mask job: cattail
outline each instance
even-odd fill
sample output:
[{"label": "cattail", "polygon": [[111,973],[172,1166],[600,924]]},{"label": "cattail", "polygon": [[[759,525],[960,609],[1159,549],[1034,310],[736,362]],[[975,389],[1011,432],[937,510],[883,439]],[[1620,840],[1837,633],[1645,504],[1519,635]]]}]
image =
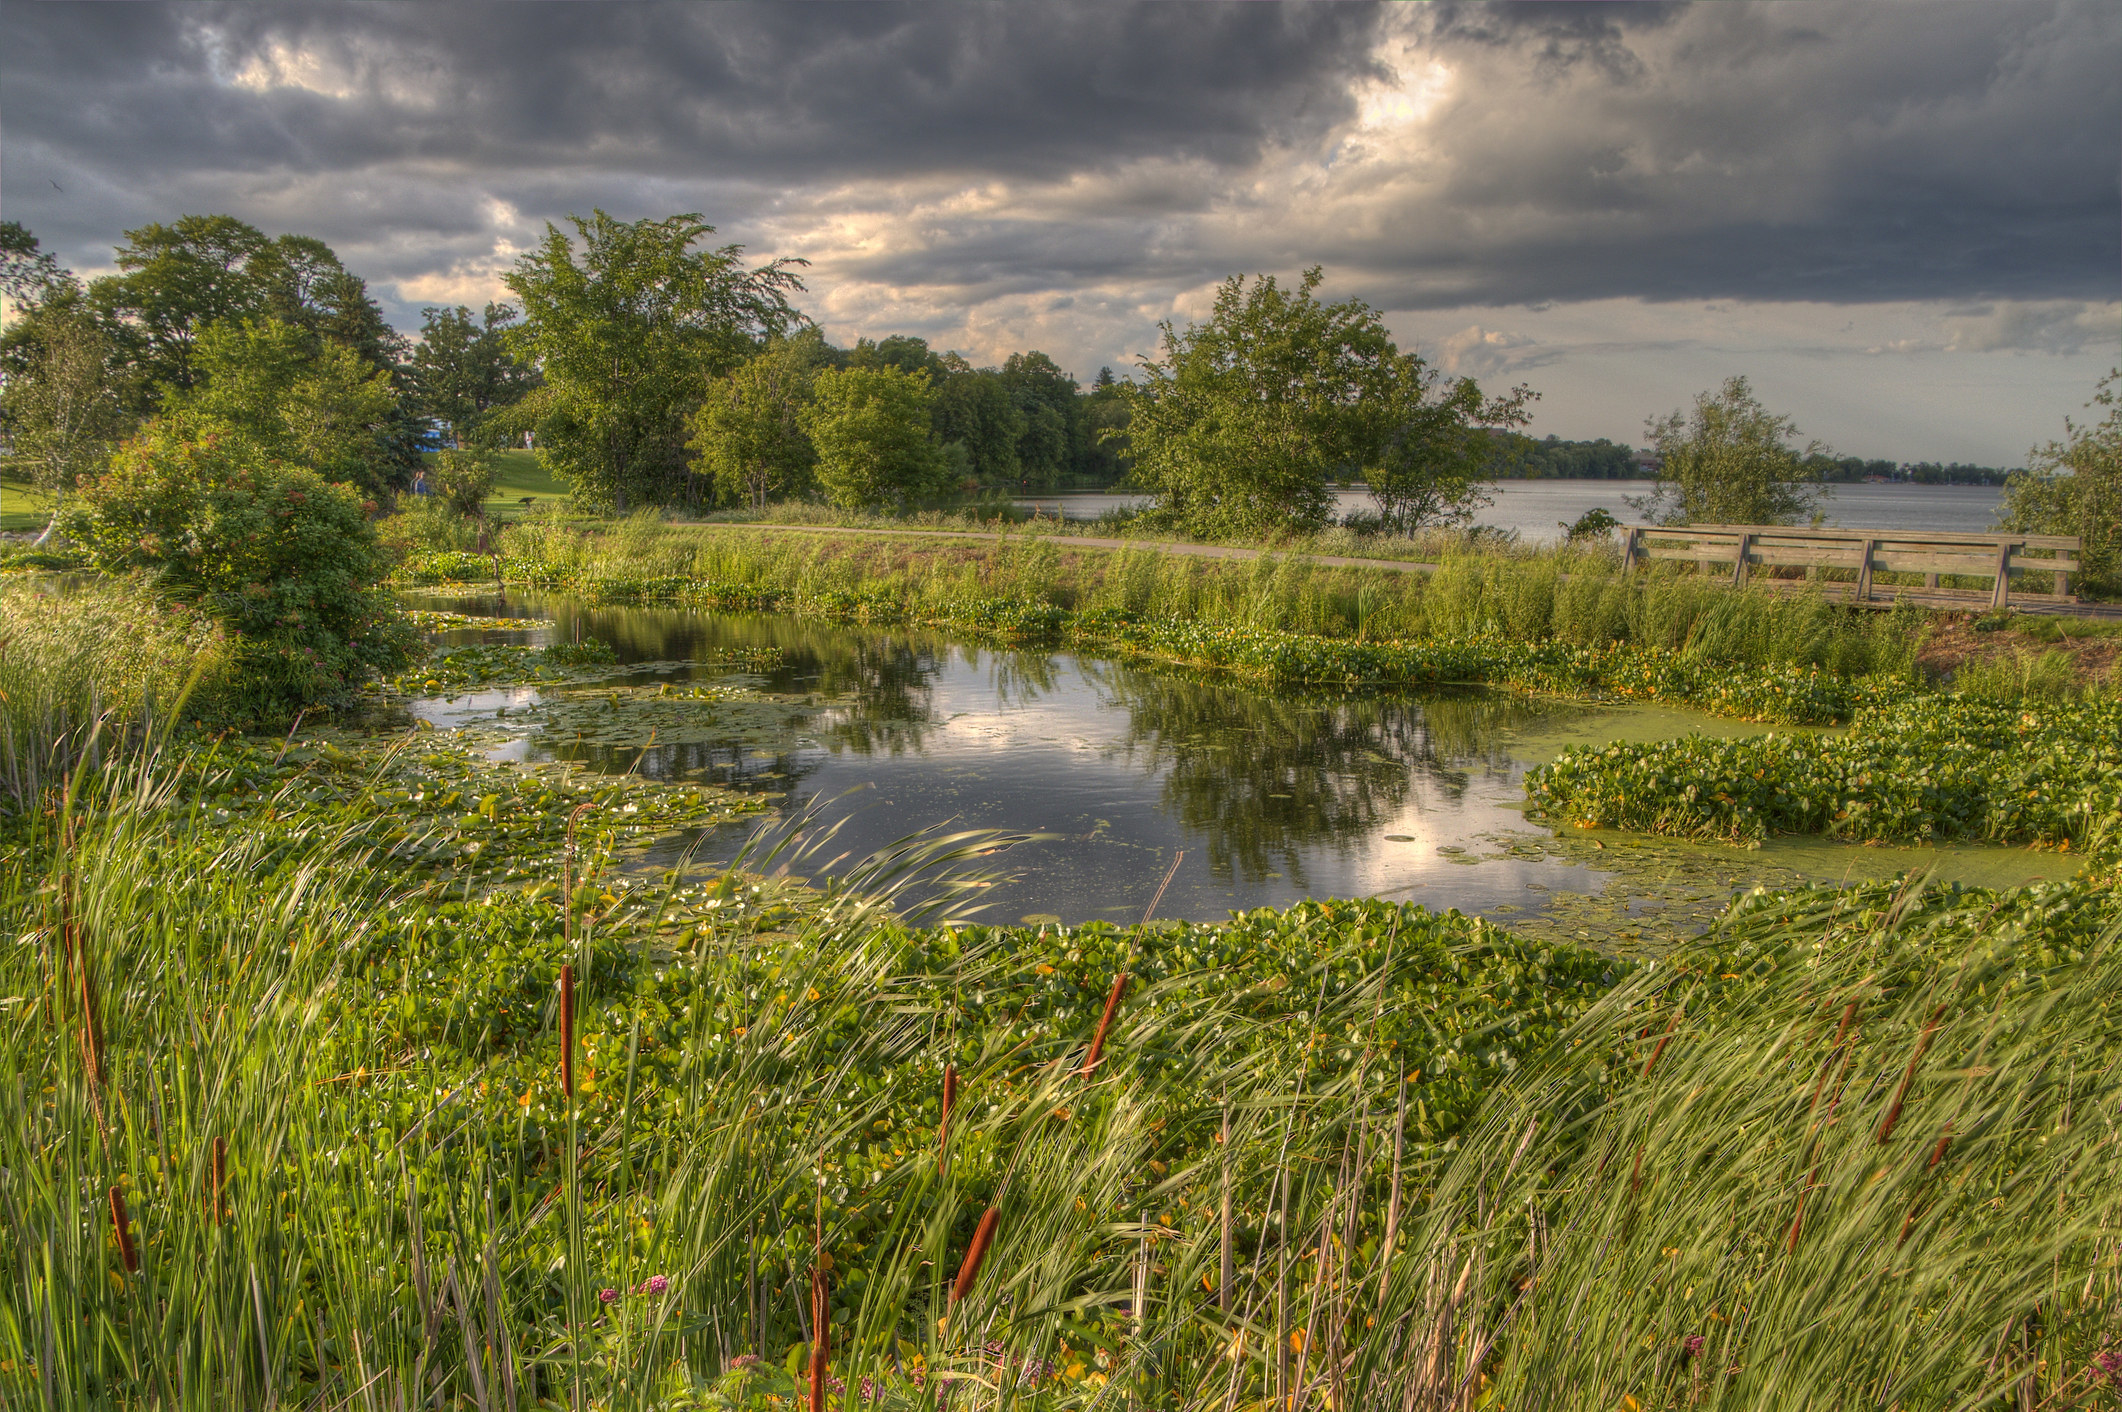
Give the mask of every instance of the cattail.
[{"label": "cattail", "polygon": [[572,964],[562,964],[559,981],[560,999],[559,1017],[561,1052],[561,1080],[564,1096],[571,1101],[574,1096],[574,1030],[573,1003],[574,981]]},{"label": "cattail", "polygon": [[1822,1070],[1813,1095],[1809,1113],[1816,1112],[1832,1068],[1835,1055],[1839,1051],[1853,1021],[1858,1007],[1858,1001],[1852,1000],[1846,1006],[1832,1046],[1827,1059],[1823,1063]]},{"label": "cattail", "polygon": [[1676,1007],[1670,1021],[1645,1065],[1642,1074],[1642,1078],[1648,1078],[1658,1060],[1662,1055],[1681,1016],[1681,1009]]},{"label": "cattail", "polygon": [[809,1365],[809,1412],[824,1412],[830,1351],[828,1276],[822,1266],[814,1266],[811,1275],[811,1294],[813,1341]]},{"label": "cattail", "polygon": [[1090,1075],[1101,1059],[1104,1043],[1129,977],[1125,971],[1115,975],[1101,1018],[1080,1073],[1086,1076]]},{"label": "cattail", "polygon": [[1929,1046],[1945,1007],[1942,1003],[1933,1012],[1920,1034],[1917,1044],[1889,1109],[1878,1131],[1876,1140],[1881,1146],[1888,1142],[1901,1114],[1905,1098],[1917,1069]]},{"label": "cattail", "polygon": [[999,1217],[999,1209],[991,1206],[982,1215],[951,1292],[950,1303],[954,1305],[963,1300],[970,1294],[992,1239]]},{"label": "cattail", "polygon": [[137,1272],[139,1265],[138,1256],[132,1239],[127,1209],[122,1190],[117,1184],[109,1188],[109,1201],[111,1217],[123,1263],[128,1272]]},{"label": "cattail", "polygon": [[1943,1130],[1934,1147],[1925,1170],[1935,1169],[1946,1156],[1953,1133],[1953,1125],[1949,1120],[1944,1126]]},{"label": "cattail", "polygon": [[954,1066],[947,1064],[944,1073],[940,1116],[937,1143],[937,1170],[939,1178],[944,1175],[945,1170],[949,1123],[957,1092],[957,1073]]},{"label": "cattail", "polygon": [[224,1137],[216,1136],[213,1140],[210,1151],[208,1179],[207,1216],[211,1224],[218,1226],[223,1222],[225,1213],[224,1196],[226,1176],[226,1146]]}]

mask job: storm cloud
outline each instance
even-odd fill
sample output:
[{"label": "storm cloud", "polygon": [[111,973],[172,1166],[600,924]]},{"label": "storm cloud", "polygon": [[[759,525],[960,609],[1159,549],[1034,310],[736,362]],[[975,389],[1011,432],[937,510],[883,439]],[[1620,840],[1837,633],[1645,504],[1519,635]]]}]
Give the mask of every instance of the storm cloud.
[{"label": "storm cloud", "polygon": [[812,309],[838,336],[906,329],[984,355],[1044,345],[1085,371],[1148,349],[1157,319],[1195,314],[1227,273],[1327,265],[1331,291],[1368,297],[1445,360],[1495,376],[1570,363],[1554,312],[1631,303],[1640,344],[1721,352],[1776,306],[1865,310],[1847,336],[1813,343],[1852,356],[2107,356],[2122,325],[2122,8],[2108,3],[1438,6],[1377,9],[1341,5],[25,4],[0,4],[0,192],[6,208],[81,269],[101,267],[123,229],[189,211],[228,210],[267,228],[319,234],[366,275],[402,324],[425,302],[478,302],[549,221],[598,205],[626,218],[697,209],[758,254],[809,257]]}]

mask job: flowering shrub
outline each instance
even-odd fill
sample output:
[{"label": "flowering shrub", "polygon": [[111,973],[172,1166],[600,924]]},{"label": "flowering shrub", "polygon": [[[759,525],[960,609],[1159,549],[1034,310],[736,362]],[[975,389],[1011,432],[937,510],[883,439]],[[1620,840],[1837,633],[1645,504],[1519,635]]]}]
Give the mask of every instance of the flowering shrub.
[{"label": "flowering shrub", "polygon": [[204,430],[176,416],[156,420],[118,451],[106,475],[84,484],[62,517],[61,531],[81,547],[92,566],[107,573],[142,573],[160,595],[208,613],[235,636],[239,674],[253,706],[266,714],[340,696],[371,672],[407,661],[414,641],[381,585],[386,568],[360,496],[349,487],[327,483],[312,471],[271,459],[238,432]]}]

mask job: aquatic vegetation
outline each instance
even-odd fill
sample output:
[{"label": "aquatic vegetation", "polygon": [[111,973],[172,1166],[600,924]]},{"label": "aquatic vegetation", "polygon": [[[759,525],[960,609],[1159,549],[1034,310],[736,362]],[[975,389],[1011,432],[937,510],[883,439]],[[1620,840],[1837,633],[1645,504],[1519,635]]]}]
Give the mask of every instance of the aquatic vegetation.
[{"label": "aquatic vegetation", "polygon": [[2122,699],[2010,703],[1931,693],[1888,698],[1859,711],[1847,733],[1835,735],[1776,734],[1729,741],[1693,736],[1659,743],[1574,747],[1527,777],[1528,796],[1557,824],[1601,825],[1746,843],[1774,832],[1815,833],[1856,841],[1966,838],[2101,850],[2122,842]]},{"label": "aquatic vegetation", "polygon": [[[1490,618],[1402,637],[1381,631],[1352,637],[1298,629],[1308,615],[1271,606],[1239,616],[1216,612],[1151,613],[1090,596],[1082,606],[1065,606],[1037,585],[1053,566],[1037,562],[1051,547],[1032,542],[1011,571],[1032,581],[1005,595],[969,591],[963,584],[946,594],[917,593],[893,578],[807,576],[786,587],[756,579],[619,569],[615,564],[546,557],[504,559],[508,581],[569,590],[600,603],[667,602],[728,612],[781,611],[861,623],[938,625],[1013,644],[1064,643],[1287,683],[1359,689],[1482,683],[1570,695],[1671,701],[1753,720],[1819,725],[1844,719],[1857,704],[1894,688],[1788,660],[1750,661],[1737,643],[1723,640],[1719,650],[1608,639],[1594,643],[1546,634],[1547,616],[1508,626]],[[473,566],[438,554],[412,563],[421,580],[443,579]],[[1792,617],[1779,599],[1767,608],[1772,620]],[[1271,580],[1291,567],[1264,561]],[[1439,598],[1456,591],[1445,573]],[[554,550],[551,533],[537,547]],[[580,544],[563,538],[561,552]],[[1644,589],[1647,601],[1665,590]]]},{"label": "aquatic vegetation", "polygon": [[[6,994],[29,998],[0,1027],[0,1163],[11,1175],[0,1222],[17,1275],[0,1321],[0,1389],[33,1401],[63,1368],[107,1403],[136,1406],[193,1387],[254,1403],[423,1388],[451,1400],[563,1398],[736,1406],[832,1377],[895,1404],[1005,1374],[1029,1406],[1332,1394],[1337,1405],[1394,1405],[1443,1379],[1487,1378],[1520,1401],[1602,1408],[1693,1384],[1800,1403],[1852,1378],[1924,1407],[2043,1364],[2053,1389],[2096,1353],[2115,1274],[2100,1256],[2117,1177],[2112,880],[1995,894],[1821,889],[1751,897],[1705,942],[1649,967],[1522,940],[1475,920],[1371,901],[1312,903],[1210,926],[906,926],[888,915],[892,888],[1007,839],[915,840],[832,893],[746,910],[760,883],[734,871],[617,883],[605,834],[669,787],[526,777],[509,803],[469,799],[503,774],[417,739],[383,760],[351,741],[238,746],[105,778],[78,822],[13,855],[0,895],[27,940],[0,957]],[[401,853],[391,817],[465,829],[448,847]],[[1850,1269],[1893,1268],[1869,1300],[1846,1299]],[[2011,1358],[1984,1368],[2006,1326]]]}]

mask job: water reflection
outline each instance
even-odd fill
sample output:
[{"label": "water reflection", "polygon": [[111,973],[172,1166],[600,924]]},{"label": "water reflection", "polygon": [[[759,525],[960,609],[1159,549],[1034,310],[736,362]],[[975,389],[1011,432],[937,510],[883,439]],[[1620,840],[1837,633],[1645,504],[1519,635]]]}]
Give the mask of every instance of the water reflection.
[{"label": "water reflection", "polygon": [[[497,748],[522,757],[576,760],[595,770],[710,781],[774,795],[787,812],[825,801],[836,814],[854,810],[840,841],[858,854],[929,826],[986,827],[1055,835],[1009,855],[1020,876],[992,892],[999,915],[1138,916],[1175,849],[1189,856],[1160,907],[1165,914],[1212,919],[1235,907],[1287,904],[1305,896],[1391,894],[1469,910],[1529,911],[1554,889],[1597,890],[1606,875],[1575,863],[1524,855],[1470,866],[1457,851],[1482,852],[1482,836],[1522,826],[1522,766],[1508,741],[1584,711],[1478,692],[1347,698],[1281,692],[1069,654],[986,649],[929,633],[844,628],[782,617],[577,607],[563,600],[511,599],[504,611],[551,616],[554,637],[605,640],[623,659],[607,684],[540,693],[536,706],[509,710],[520,739]],[[439,724],[498,723],[481,697],[419,707]],[[504,612],[492,598],[450,604],[462,612]],[[727,854],[734,839],[708,839],[703,856]]]}]

